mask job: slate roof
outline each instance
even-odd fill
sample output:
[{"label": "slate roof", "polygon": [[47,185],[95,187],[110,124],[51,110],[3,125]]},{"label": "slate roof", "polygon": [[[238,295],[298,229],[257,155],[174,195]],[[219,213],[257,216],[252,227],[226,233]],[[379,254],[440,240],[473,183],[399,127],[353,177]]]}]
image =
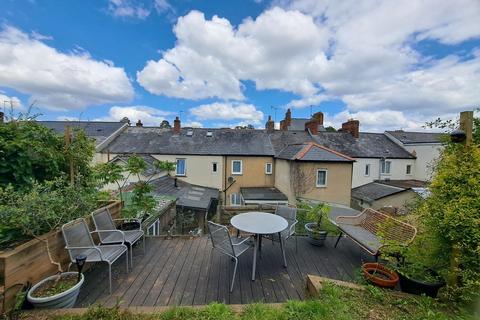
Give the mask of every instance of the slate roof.
[{"label": "slate roof", "polygon": [[64,134],[64,130],[67,125],[73,128],[80,128],[85,130],[86,135],[95,139],[97,145],[102,142],[115,132],[121,128],[125,123],[119,122],[110,122],[88,121],[37,121],[37,123],[41,124],[53,130],[59,134]]},{"label": "slate roof", "polygon": [[[144,176],[150,176],[158,172],[154,165],[155,161],[159,161],[150,155],[142,154],[140,155],[136,155],[141,158],[146,162],[147,166],[143,173]],[[108,162],[122,161],[126,164],[132,155],[118,155]]]},{"label": "slate roof", "polygon": [[355,160],[344,155],[312,142],[307,143],[287,145],[276,157],[282,159],[304,161],[345,162],[352,162]]},{"label": "slate roof", "polygon": [[174,185],[174,178],[169,176],[164,176],[159,178],[152,180],[148,183],[152,185],[154,193],[162,195],[172,196],[177,198],[177,205],[198,209],[208,210],[212,199],[218,199],[220,190],[191,184],[177,179],[177,189]]},{"label": "slate roof", "polygon": [[378,180],[374,181],[377,182],[384,184],[401,188],[407,188],[405,189],[412,188],[424,188],[427,186],[427,182],[419,180],[412,179],[409,179],[405,180]]},{"label": "slate roof", "polygon": [[401,130],[397,130],[395,131],[385,131],[389,134],[404,144],[428,143],[442,143],[442,138],[445,134],[441,133],[421,132],[408,132]]},{"label": "slate roof", "polygon": [[317,143],[331,149],[354,158],[383,158],[414,159],[415,157],[406,150],[391,140],[383,133],[368,133],[360,132],[359,138],[354,138],[349,132],[320,132],[313,137]]},{"label": "slate roof", "polygon": [[353,187],[351,194],[352,198],[360,199],[370,203],[376,200],[399,193],[409,190],[410,189],[401,188],[384,184],[377,182],[373,182],[354,188]]},{"label": "slate roof", "polygon": [[[231,155],[274,156],[274,151],[267,134],[262,130],[256,130],[220,129],[182,128],[180,134],[176,134],[170,129],[162,129],[155,127],[129,127],[104,149],[112,153],[161,154],[190,155]],[[207,136],[208,131],[212,131],[212,136]],[[186,135],[190,131],[194,133],[190,136]]]},{"label": "slate roof", "polygon": [[288,201],[288,197],[276,188],[272,187],[244,187],[239,189],[245,201],[249,201],[258,200],[263,201],[267,201],[271,200],[276,201]]},{"label": "slate roof", "polygon": [[[331,132],[323,131],[313,136],[304,130],[298,131],[275,131],[269,133],[263,130],[244,129],[246,130],[228,129],[182,128],[180,134],[174,134],[171,129],[161,129],[157,127],[128,127],[103,150],[118,154],[127,154],[131,153],[142,154],[206,155],[269,156],[277,156],[289,145],[313,142],[352,158],[384,158],[414,159],[415,157],[402,147],[394,142],[383,133],[360,133],[359,138],[354,138],[349,132]],[[212,132],[212,137],[207,136],[208,131]],[[188,131],[193,132],[191,136],[186,135]]]}]

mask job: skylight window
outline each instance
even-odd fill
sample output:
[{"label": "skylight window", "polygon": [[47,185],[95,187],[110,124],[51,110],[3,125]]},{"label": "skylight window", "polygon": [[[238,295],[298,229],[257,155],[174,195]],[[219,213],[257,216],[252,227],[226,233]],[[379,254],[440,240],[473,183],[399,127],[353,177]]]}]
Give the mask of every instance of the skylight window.
[{"label": "skylight window", "polygon": [[206,136],[208,137],[212,137],[213,136],[213,132],[209,130],[209,132],[208,130]]},{"label": "skylight window", "polygon": [[186,135],[189,136],[193,136],[193,130],[190,129],[188,130]]}]

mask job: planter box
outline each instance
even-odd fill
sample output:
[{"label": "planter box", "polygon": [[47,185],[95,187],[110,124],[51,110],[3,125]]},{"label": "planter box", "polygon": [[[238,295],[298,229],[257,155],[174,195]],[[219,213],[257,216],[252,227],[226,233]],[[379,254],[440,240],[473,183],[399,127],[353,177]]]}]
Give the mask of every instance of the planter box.
[{"label": "planter box", "polygon": [[[69,258],[65,246],[61,230],[55,230],[41,236],[37,239],[33,239],[12,249],[0,251],[0,285],[5,288],[5,293],[0,312],[7,310],[13,305],[16,293],[21,289],[21,284],[25,285],[28,282],[34,284],[47,277],[57,273],[60,269],[51,261],[60,262],[64,272],[69,262]],[[107,205],[111,213],[114,218],[119,218],[122,205],[120,201],[115,201]],[[92,227],[89,214],[86,219]],[[45,241],[48,241],[48,250],[47,246]],[[48,251],[50,251],[51,259],[50,259]]]}]

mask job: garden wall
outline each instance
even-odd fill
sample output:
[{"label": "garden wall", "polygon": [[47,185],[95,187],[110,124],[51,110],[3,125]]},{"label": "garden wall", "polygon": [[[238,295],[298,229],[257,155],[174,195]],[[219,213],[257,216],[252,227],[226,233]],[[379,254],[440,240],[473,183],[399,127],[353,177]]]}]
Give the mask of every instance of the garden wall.
[{"label": "garden wall", "polygon": [[[4,298],[1,307],[1,311],[10,309],[17,293],[27,282],[36,283],[42,279],[58,272],[60,268],[53,262],[59,262],[65,272],[69,262],[69,257],[65,248],[65,244],[61,230],[56,230],[41,236],[37,239],[33,239],[12,249],[0,251],[0,284],[3,288],[4,294]],[[106,205],[109,209],[114,219],[120,218],[121,202],[115,201]],[[89,216],[86,218],[90,226],[94,226]],[[51,259],[49,256],[50,250]]]}]

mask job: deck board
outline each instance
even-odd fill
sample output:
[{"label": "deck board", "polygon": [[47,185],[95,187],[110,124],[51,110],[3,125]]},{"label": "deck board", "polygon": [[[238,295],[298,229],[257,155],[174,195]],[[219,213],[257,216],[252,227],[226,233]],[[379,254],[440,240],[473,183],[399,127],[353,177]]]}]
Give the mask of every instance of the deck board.
[{"label": "deck board", "polygon": [[336,238],[328,237],[324,247],[317,247],[310,245],[305,237],[298,237],[298,252],[295,251],[295,239],[288,240],[286,244],[286,255],[288,268],[284,268],[279,244],[264,239],[261,258],[258,260],[256,281],[251,281],[251,271],[253,259],[253,248],[246,251],[239,259],[234,289],[230,294],[229,289],[235,263],[229,257],[211,249],[211,242],[207,237],[166,239],[153,237],[147,239],[147,253],[144,255],[140,247],[134,249],[134,268],[126,274],[124,258],[120,259],[112,266],[113,282],[113,291],[111,296],[108,291],[108,268],[104,265],[96,265],[85,273],[86,279],[85,284],[82,288],[77,303],[77,307],[83,307],[97,303],[111,306],[120,301],[122,306],[198,305],[216,301],[232,304],[242,304],[254,302],[281,302],[291,299],[305,299],[305,275],[310,274],[342,280],[354,281],[362,262],[374,260],[349,239],[342,239],[337,248],[333,248]]}]

